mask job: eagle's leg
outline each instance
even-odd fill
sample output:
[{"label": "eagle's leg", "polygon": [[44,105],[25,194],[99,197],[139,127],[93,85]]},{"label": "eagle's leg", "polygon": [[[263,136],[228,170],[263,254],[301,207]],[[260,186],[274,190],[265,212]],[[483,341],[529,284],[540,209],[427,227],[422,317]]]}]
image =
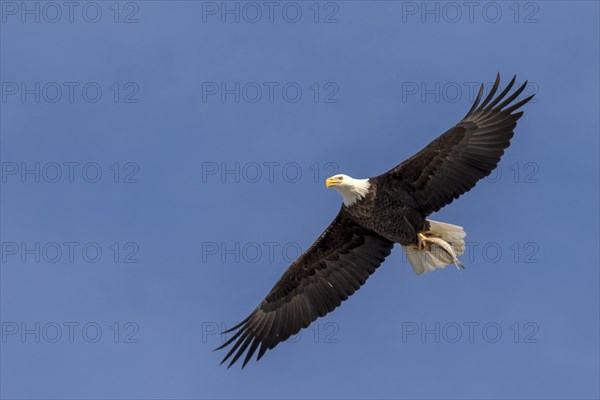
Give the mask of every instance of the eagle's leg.
[{"label": "eagle's leg", "polygon": [[417,235],[418,239],[418,249],[420,250],[424,250],[426,246],[426,243],[431,241],[421,232],[420,231]]}]

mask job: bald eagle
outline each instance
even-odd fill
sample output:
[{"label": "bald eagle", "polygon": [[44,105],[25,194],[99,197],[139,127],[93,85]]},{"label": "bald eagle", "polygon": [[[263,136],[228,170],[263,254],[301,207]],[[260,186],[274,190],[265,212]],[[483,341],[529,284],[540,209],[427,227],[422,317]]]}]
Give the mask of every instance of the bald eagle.
[{"label": "bald eagle", "polygon": [[232,357],[229,368],[247,351],[242,369],[258,349],[257,362],[266,352],[333,310],[362,286],[390,253],[395,242],[401,245],[413,270],[419,275],[452,264],[463,267],[457,257],[463,254],[465,233],[462,227],[431,220],[426,218],[471,189],[495,168],[513,136],[517,121],[524,112],[517,110],[531,99],[533,95],[513,103],[524,90],[527,82],[508,95],[515,82],[515,76],[502,92],[495,97],[501,79],[498,74],[492,89],[481,103],[484,88],[482,84],[472,107],[461,121],[410,158],[382,175],[366,179],[356,179],[346,175],[337,175],[326,179],[326,186],[336,188],[343,198],[343,204],[333,221],[310,248],[291,264],[264,299],[245,320],[222,333],[237,332],[215,351],[234,344],[220,364]]}]

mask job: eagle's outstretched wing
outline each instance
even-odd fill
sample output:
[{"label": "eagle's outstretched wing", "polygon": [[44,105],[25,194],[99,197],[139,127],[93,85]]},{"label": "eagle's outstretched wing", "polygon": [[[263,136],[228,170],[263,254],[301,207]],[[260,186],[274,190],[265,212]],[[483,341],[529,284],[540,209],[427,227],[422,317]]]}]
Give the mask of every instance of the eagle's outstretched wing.
[{"label": "eagle's outstretched wing", "polygon": [[257,361],[270,349],[312,323],[316,319],[332,311],[363,285],[368,278],[392,251],[393,243],[352,221],[343,205],[337,216],[316,242],[287,269],[266,297],[244,321],[225,332],[237,331],[234,336],[216,350],[221,349],[233,343],[232,347],[224,358],[222,363],[234,355],[229,365],[233,365],[248,349],[243,365],[244,367],[259,347]]},{"label": "eagle's outstretched wing", "polygon": [[425,216],[435,212],[475,186],[478,181],[491,173],[495,168],[513,136],[516,125],[523,112],[514,112],[529,101],[534,95],[529,96],[514,104],[510,105],[525,89],[527,82],[507,97],[515,81],[515,76],[503,91],[494,99],[501,78],[498,74],[496,80],[490,92],[480,105],[484,87],[481,85],[478,95],[471,109],[459,123],[433,141],[413,156],[386,173],[373,178],[381,182],[378,186],[388,190],[397,191],[404,199],[408,195],[411,200],[411,205],[417,207]]}]

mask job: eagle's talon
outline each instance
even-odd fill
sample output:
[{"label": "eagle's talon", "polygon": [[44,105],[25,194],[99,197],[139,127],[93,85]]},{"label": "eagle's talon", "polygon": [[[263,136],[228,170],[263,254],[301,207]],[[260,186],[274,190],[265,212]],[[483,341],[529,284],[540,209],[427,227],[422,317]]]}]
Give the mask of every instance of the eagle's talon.
[{"label": "eagle's talon", "polygon": [[418,238],[418,248],[419,250],[423,250],[427,247],[426,243],[431,242],[424,234],[420,232],[420,233],[417,234]]}]

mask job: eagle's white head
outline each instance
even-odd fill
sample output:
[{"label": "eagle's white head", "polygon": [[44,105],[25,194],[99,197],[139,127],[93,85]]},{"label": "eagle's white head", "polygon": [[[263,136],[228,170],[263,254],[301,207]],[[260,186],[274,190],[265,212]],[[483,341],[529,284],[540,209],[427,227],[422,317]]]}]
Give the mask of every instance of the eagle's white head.
[{"label": "eagle's white head", "polygon": [[339,174],[326,179],[326,187],[334,187],[342,195],[344,204],[348,207],[361,199],[368,193],[370,186],[369,179],[356,179],[344,174]]}]

